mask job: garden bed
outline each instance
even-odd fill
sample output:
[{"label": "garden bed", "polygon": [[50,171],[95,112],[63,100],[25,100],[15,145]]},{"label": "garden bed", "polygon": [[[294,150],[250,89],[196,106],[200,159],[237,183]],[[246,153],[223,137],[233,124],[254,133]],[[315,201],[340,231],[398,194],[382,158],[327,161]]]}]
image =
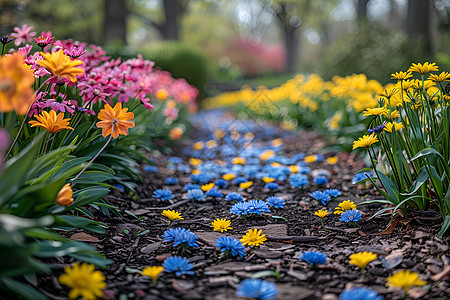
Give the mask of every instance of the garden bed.
[{"label": "garden bed", "polygon": [[[282,145],[277,152],[288,158],[299,153],[306,155],[322,154],[324,159],[308,163],[310,183],[302,189],[291,186],[288,180],[278,181],[279,189],[275,192],[264,188],[265,182],[256,179],[251,187],[244,190],[233,184],[220,189],[224,196],[232,192],[238,192],[246,199],[265,199],[273,194],[286,200],[283,209],[271,208],[271,212],[243,218],[230,212],[231,203],[223,199],[200,201],[189,201],[183,186],[192,181],[191,174],[175,170],[167,156],[154,154],[150,157],[158,168],[158,172],[147,172],[142,167],[143,181],[135,194],[117,191],[106,198],[113,204],[118,206],[124,215],[110,218],[97,214],[98,219],[110,225],[106,235],[71,231],[63,233],[72,239],[90,243],[113,262],[104,272],[107,285],[103,299],[236,299],[236,288],[244,278],[258,277],[275,283],[279,293],[277,299],[337,299],[344,289],[359,286],[371,288],[386,299],[405,299],[403,290],[386,288],[386,278],[399,270],[417,271],[427,285],[413,288],[407,292],[414,299],[445,299],[450,292],[448,234],[441,239],[436,237],[442,223],[442,218],[437,211],[414,212],[405,217],[397,213],[392,220],[387,215],[371,219],[369,218],[383,206],[376,204],[357,206],[363,212],[363,219],[353,226],[339,220],[339,216],[333,213],[336,206],[344,200],[350,200],[357,204],[370,199],[382,199],[376,190],[369,184],[352,184],[353,175],[365,166],[355,153],[328,153],[324,150],[325,144],[320,136],[312,132],[287,133],[277,127],[249,125],[243,132],[253,130],[254,137],[250,143],[262,146],[282,136]],[[229,119],[225,116],[199,114],[191,142],[173,151],[175,156],[180,158],[185,166],[194,152],[184,150],[197,141],[211,139],[211,128],[218,124],[230,124],[229,129],[238,124],[237,131],[247,127],[246,123]],[[246,247],[246,256],[224,258],[215,246],[216,239],[224,235],[239,239],[250,229],[261,229],[268,240],[258,247]],[[175,220],[171,226],[189,229],[198,236],[198,247],[189,247],[181,254],[179,248],[163,241],[162,235],[168,228],[168,219],[161,215],[163,209],[173,209],[182,214],[184,220]],[[146,267],[160,265],[167,257],[182,254],[192,263],[195,274],[177,277],[174,273],[163,272],[155,285],[150,278],[137,273]],[[50,298],[57,299],[66,294],[66,289],[55,280],[68,260],[60,260],[52,276],[39,278],[40,290]],[[376,253],[378,257],[366,267],[365,278],[361,279],[360,269],[348,263],[350,254],[365,251]],[[310,197],[311,192],[325,189],[339,189],[343,194],[324,205]],[[320,251],[327,256],[327,262],[312,269],[301,257],[305,251]],[[212,229],[211,222],[217,218],[230,219],[232,229],[222,233]],[[175,196],[173,200],[163,201],[152,197],[154,190],[163,188],[170,189]],[[329,181],[320,187],[311,180],[311,175],[318,171],[327,174]],[[327,209],[329,213],[324,219],[324,228],[314,212],[320,209]],[[165,185],[167,177],[177,177],[178,184]],[[338,157],[337,163],[331,164],[327,157]],[[209,160],[224,159],[216,155]],[[218,147],[224,142],[218,141]]]}]

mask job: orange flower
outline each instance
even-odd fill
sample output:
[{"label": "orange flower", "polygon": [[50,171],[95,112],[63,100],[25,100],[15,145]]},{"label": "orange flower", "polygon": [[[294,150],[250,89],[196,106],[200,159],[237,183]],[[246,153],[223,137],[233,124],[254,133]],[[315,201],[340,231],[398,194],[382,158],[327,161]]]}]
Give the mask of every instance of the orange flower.
[{"label": "orange flower", "polygon": [[33,73],[27,68],[23,67],[24,59],[21,55],[14,54],[9,56],[1,57],[0,60],[0,112],[4,112],[15,111],[17,114],[22,115],[26,114],[30,106],[35,100],[35,96],[31,86],[35,80]]},{"label": "orange flower", "polygon": [[59,205],[66,206],[67,206],[71,205],[74,200],[72,197],[73,195],[73,191],[72,191],[70,183],[68,183],[63,186],[63,187],[59,192],[57,196],[56,201]]},{"label": "orange flower", "polygon": [[64,119],[64,113],[60,112],[57,116],[55,111],[51,110],[50,112],[44,111],[39,115],[34,116],[38,121],[33,120],[28,122],[33,127],[41,127],[45,129],[50,133],[55,133],[60,131],[63,129],[68,129],[72,130],[74,129],[66,125],[69,125],[70,118]]},{"label": "orange flower", "polygon": [[184,132],[183,128],[179,127],[176,127],[172,128],[169,134],[170,139],[175,140],[177,140],[181,138]]},{"label": "orange flower", "polygon": [[41,66],[45,67],[51,73],[59,78],[65,77],[66,78],[75,83],[77,80],[75,76],[84,74],[84,69],[76,67],[83,62],[77,59],[71,60],[71,58],[64,54],[62,48],[56,52],[48,53],[41,52],[41,56],[45,58],[36,62]]},{"label": "orange flower", "polygon": [[113,138],[118,138],[119,134],[128,135],[128,128],[133,128],[136,122],[128,121],[134,118],[134,114],[131,112],[127,112],[128,108],[122,109],[122,103],[117,103],[113,109],[109,104],[106,104],[104,109],[99,112],[98,117],[101,121],[100,121],[95,125],[99,128],[102,128],[102,133],[103,137],[106,137],[112,133]]}]

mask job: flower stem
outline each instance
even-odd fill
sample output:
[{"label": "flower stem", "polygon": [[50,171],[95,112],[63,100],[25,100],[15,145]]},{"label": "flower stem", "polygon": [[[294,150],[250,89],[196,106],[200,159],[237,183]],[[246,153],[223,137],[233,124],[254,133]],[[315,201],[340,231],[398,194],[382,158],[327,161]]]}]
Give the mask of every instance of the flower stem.
[{"label": "flower stem", "polygon": [[[35,103],[31,103],[24,117],[24,119],[14,140],[4,158],[4,163],[6,162],[12,150],[17,142],[18,139],[21,134],[27,118],[32,106]],[[35,94],[36,96],[42,87],[47,81],[47,80],[36,90]]]},{"label": "flower stem", "polygon": [[[88,168],[99,155],[104,151],[106,147],[110,142],[113,136],[114,127],[112,127],[112,129],[111,134],[109,138],[102,148],[99,151],[88,163],[72,180],[73,181],[74,181],[79,178],[84,171]],[[73,187],[75,184],[72,185],[72,186]]]}]

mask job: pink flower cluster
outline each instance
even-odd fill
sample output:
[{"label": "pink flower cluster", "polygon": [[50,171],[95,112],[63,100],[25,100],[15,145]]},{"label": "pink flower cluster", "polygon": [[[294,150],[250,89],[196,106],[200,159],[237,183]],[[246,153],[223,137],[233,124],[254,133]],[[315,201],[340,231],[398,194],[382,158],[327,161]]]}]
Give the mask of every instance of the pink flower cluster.
[{"label": "pink flower cluster", "polygon": [[[154,62],[144,59],[139,53],[137,58],[123,61],[119,58],[111,59],[102,48],[92,44],[88,49],[87,44],[71,40],[59,40],[53,41],[52,32],[42,32],[40,36],[34,41],[42,47],[52,47],[53,52],[63,48],[65,54],[72,58],[81,60],[84,65],[78,66],[85,70],[84,75],[77,76],[76,86],[83,103],[67,99],[60,89],[63,82],[69,87],[74,85],[69,79],[59,83],[57,78],[50,77],[47,83],[51,83],[51,88],[47,92],[38,94],[36,102],[30,111],[30,115],[36,114],[46,107],[50,107],[57,111],[68,112],[72,114],[76,110],[92,113],[87,108],[89,104],[94,103],[100,100],[111,105],[111,99],[116,99],[120,102],[126,102],[137,99],[148,109],[152,110],[151,98],[156,98],[155,93],[164,89],[165,98],[172,99],[177,103],[187,104],[190,111],[194,111],[196,107],[196,99],[198,95],[198,90],[183,79],[175,79],[169,72],[153,69]],[[32,46],[28,44],[16,51],[25,57],[25,63],[29,65],[37,78],[51,75],[46,69],[38,65],[37,61],[43,59],[39,52],[30,55]],[[16,27],[10,36],[15,38],[15,43],[18,47],[23,43],[31,42],[36,33],[31,30],[35,27],[24,24],[22,28]],[[173,110],[169,118],[176,117]]]}]

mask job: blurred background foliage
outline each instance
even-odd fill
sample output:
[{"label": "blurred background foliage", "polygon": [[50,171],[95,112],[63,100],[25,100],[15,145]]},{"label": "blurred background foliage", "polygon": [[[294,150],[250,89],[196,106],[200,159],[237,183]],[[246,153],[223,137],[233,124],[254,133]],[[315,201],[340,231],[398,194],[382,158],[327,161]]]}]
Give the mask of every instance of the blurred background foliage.
[{"label": "blurred background foliage", "polygon": [[335,75],[343,76],[355,73],[364,73],[370,78],[385,84],[392,72],[402,70],[412,62],[434,61],[444,70],[450,70],[450,0],[216,0],[99,0],[83,1],[49,0],[2,0],[0,4],[0,32],[5,35],[11,32],[14,26],[26,23],[35,26],[38,32],[51,30],[57,39],[71,38],[101,45],[114,56],[130,57],[140,53],[156,62],[156,66],[170,71],[176,77],[183,77],[199,88],[202,97],[214,95],[225,90],[238,89],[242,84],[260,82],[269,86],[278,85],[286,75],[315,72],[327,79]]}]

